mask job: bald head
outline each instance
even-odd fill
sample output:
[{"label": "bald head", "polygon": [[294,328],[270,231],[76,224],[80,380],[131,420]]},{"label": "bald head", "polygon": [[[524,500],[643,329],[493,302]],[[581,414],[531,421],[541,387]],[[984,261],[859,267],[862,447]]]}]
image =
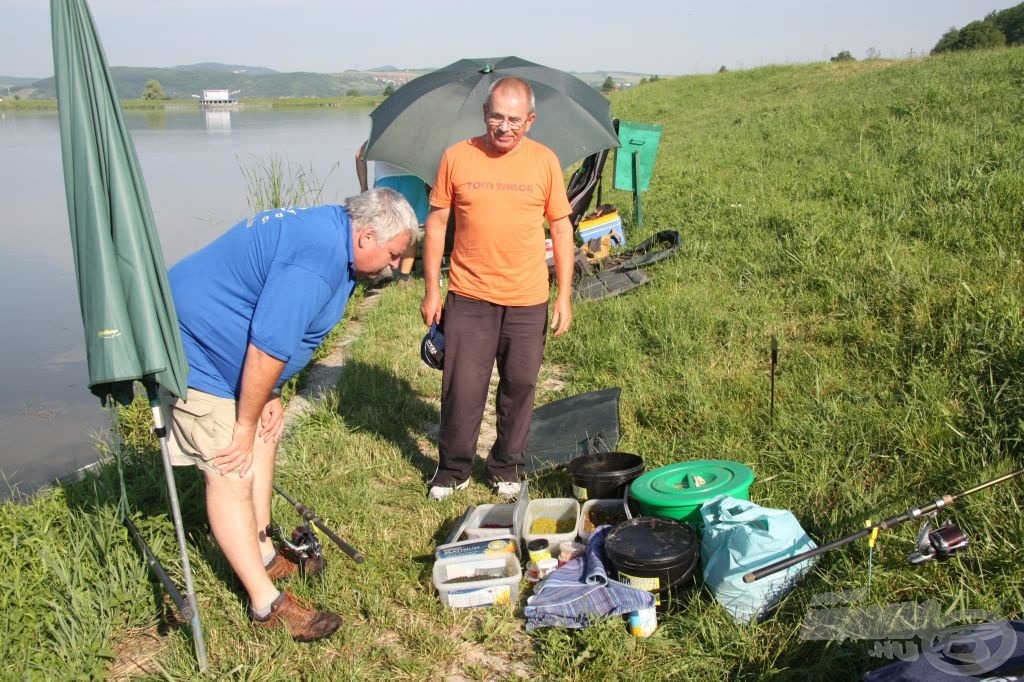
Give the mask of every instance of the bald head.
[{"label": "bald head", "polygon": [[535,113],[535,100],[533,91],[530,85],[525,81],[519,78],[510,76],[506,76],[492,83],[488,92],[488,106],[492,103],[493,98],[497,95],[508,95],[521,98],[528,103],[528,113]]}]

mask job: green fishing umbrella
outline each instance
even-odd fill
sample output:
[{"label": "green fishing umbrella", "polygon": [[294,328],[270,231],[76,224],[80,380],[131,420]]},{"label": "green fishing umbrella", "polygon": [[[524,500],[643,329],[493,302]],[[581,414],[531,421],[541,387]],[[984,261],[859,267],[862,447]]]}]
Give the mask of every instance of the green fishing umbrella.
[{"label": "green fishing umbrella", "polygon": [[135,381],[141,381],[147,389],[161,451],[188,592],[186,605],[128,518],[123,476],[121,510],[125,524],[144,548],[145,556],[191,624],[201,668],[206,669],[205,652],[174,482],[157,391],[158,384],[179,397],[186,396],[188,367],[180,340],[178,325],[150,204],[134,147],[122,114],[95,25],[84,0],[51,0],[52,37],[65,186],[71,236],[85,337],[90,390],[108,405],[111,399],[125,405],[132,401]]},{"label": "green fishing umbrella", "polygon": [[565,72],[516,57],[511,56],[494,59],[463,59],[412,80],[398,89],[370,113],[372,122],[365,158],[391,163],[432,184],[443,150],[458,141],[485,133],[483,107],[491,84],[502,77],[515,76],[527,81],[534,91],[537,117],[527,136],[553,149],[563,168],[598,151],[621,146],[611,120],[609,100],[583,81]]},{"label": "green fishing umbrella", "polygon": [[54,59],[67,204],[85,337],[90,389],[105,403],[108,395],[123,404],[131,403],[134,381],[161,385],[180,397],[185,397],[188,368],[180,340],[176,315],[166,277],[166,270],[146,188],[90,13],[84,1],[51,0]]}]

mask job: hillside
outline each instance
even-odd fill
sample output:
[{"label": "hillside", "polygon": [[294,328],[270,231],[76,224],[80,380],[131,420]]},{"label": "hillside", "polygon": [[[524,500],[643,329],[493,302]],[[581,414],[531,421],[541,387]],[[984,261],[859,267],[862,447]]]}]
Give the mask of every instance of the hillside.
[{"label": "hillside", "polygon": [[[826,552],[763,619],[735,621],[703,581],[657,614],[658,629],[650,639],[633,638],[621,618],[595,619],[581,629],[525,628],[522,608],[536,587],[521,581],[506,605],[452,610],[440,602],[430,574],[435,549],[468,507],[496,503],[480,459],[470,486],[445,502],[427,500],[423,481],[435,467],[441,379],[419,356],[421,286],[356,294],[336,346],[337,386],[290,422],[274,477],[368,557],[358,565],[324,541],[329,570],[312,580],[296,578],[287,584],[302,598],[341,615],[347,625],[337,636],[307,647],[248,623],[243,590],[232,579],[202,517],[202,480],[181,470],[182,508],[214,678],[334,680],[513,679],[520,678],[652,682],[687,680],[853,680],[898,658],[936,665],[938,649],[965,664],[945,679],[980,679],[996,652],[956,625],[1024,617],[1019,555],[1024,546],[1024,483],[1020,478],[955,501],[953,495],[1021,468],[1024,418],[1024,125],[1024,47],[908,59],[790,65],[661,80],[610,96],[613,116],[663,127],[640,224],[632,195],[611,182],[621,156],[608,157],[602,201],[619,206],[630,247],[661,230],[679,230],[683,246],[671,257],[643,268],[651,281],[623,296],[574,302],[572,329],[546,342],[537,404],[620,386],[617,449],[642,456],[648,472],[674,464],[724,459],[752,468],[751,502],[790,512],[819,545],[905,511],[912,518],[934,499],[950,496],[937,521],[956,523],[970,545],[947,561],[911,563],[921,519],[884,530],[876,544],[860,541]],[[96,476],[26,503],[0,505],[0,565],[5,622],[1,679],[198,679],[193,643],[118,520],[119,470],[110,462]],[[124,472],[142,531],[158,556],[173,556],[173,540],[144,399],[120,423],[134,432]],[[530,475],[530,500],[574,495],[568,473],[558,468]],[[778,518],[748,520],[735,551],[767,541]],[[297,523],[293,509],[276,497],[275,520]],[[740,565],[771,561],[718,555]]]},{"label": "hillside", "polygon": [[[238,92],[237,98],[337,97],[352,93],[363,95],[380,95],[389,84],[395,87],[434,69],[397,69],[389,66],[366,70],[347,70],[339,73],[279,72],[262,67],[208,63],[163,68],[114,66],[110,68],[117,91],[122,99],[133,99],[139,97],[147,80],[158,80],[168,98],[183,99],[200,94],[203,89],[226,88]],[[32,99],[55,99],[54,78],[41,79],[9,78],[12,89],[17,85],[20,97]],[[574,74],[597,89],[609,75],[618,83],[629,87],[649,75],[615,71],[600,71]],[[0,78],[0,87],[5,85],[4,79]]]}]

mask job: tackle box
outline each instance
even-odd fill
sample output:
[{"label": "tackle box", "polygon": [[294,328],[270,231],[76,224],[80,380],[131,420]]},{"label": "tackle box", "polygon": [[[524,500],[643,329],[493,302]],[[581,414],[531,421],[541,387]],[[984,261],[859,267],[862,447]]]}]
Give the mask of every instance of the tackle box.
[{"label": "tackle box", "polygon": [[510,553],[499,556],[488,556],[476,555],[436,560],[432,570],[432,583],[437,590],[442,603],[453,608],[465,608],[516,603],[518,599],[519,584],[522,578],[522,571],[518,557]]}]

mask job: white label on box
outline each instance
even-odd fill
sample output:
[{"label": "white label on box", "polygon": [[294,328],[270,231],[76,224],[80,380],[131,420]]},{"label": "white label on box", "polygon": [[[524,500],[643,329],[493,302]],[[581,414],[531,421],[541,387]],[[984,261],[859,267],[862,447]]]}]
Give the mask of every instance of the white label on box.
[{"label": "white label on box", "polygon": [[442,559],[473,555],[516,554],[517,548],[513,541],[505,539],[498,539],[494,540],[481,540],[448,546],[438,547],[435,551],[435,558]]},{"label": "white label on box", "polygon": [[511,590],[509,586],[499,586],[449,592],[447,598],[449,606],[458,608],[482,606],[487,606],[493,604],[508,604],[511,600]]}]

